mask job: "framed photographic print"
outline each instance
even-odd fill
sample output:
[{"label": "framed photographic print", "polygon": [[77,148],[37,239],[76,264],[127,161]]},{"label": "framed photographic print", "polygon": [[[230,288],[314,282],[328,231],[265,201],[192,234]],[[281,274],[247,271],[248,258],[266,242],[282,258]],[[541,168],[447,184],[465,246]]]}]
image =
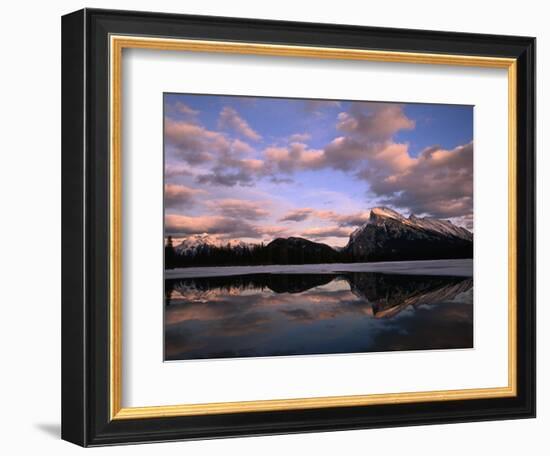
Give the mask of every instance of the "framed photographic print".
[{"label": "framed photographic print", "polygon": [[82,446],[535,417],[535,215],[534,210],[535,38],[86,9],[62,17],[63,192],[62,438]]}]

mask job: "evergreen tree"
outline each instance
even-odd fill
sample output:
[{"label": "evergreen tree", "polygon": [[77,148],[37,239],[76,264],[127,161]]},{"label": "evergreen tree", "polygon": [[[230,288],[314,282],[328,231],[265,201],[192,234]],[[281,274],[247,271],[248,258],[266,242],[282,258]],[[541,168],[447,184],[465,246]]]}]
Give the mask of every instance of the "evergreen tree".
[{"label": "evergreen tree", "polygon": [[168,236],[165,247],[164,257],[165,263],[165,269],[172,269],[177,266],[176,265],[176,259],[177,255],[175,250],[173,246],[173,243],[172,236]]}]

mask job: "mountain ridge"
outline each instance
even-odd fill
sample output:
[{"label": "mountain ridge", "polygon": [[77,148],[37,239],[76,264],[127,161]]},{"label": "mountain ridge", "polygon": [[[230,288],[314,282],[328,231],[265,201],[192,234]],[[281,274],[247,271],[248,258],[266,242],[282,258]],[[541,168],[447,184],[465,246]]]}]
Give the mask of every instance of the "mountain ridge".
[{"label": "mountain ridge", "polygon": [[408,260],[460,258],[471,258],[473,254],[473,233],[466,229],[454,224],[448,220],[443,220],[427,217],[421,218],[413,214],[407,218],[396,211],[385,207],[379,207],[371,209],[369,220],[352,232],[344,251],[356,261]]},{"label": "mountain ridge", "polygon": [[344,247],[337,249],[323,243],[296,236],[286,238],[279,237],[266,244],[251,244],[238,240],[222,240],[206,233],[189,236],[173,248],[176,255],[174,262],[181,263],[183,257],[188,266],[198,259],[204,260],[204,265],[225,264],[307,264],[341,262],[393,261],[462,258],[473,258],[473,233],[449,221],[428,217],[418,217],[412,213],[408,218],[393,209],[381,206],[372,208],[368,220],[350,234],[348,242]]}]

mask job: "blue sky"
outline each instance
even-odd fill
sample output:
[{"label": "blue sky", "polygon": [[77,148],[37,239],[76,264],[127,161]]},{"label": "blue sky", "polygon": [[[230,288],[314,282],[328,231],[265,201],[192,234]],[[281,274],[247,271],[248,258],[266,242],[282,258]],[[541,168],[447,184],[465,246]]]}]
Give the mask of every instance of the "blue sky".
[{"label": "blue sky", "polygon": [[337,246],[345,245],[350,232],[366,220],[371,206],[386,205],[404,213],[450,219],[472,229],[473,106],[422,104],[406,104],[360,101],[317,100],[177,94],[165,94],[165,168],[166,232],[178,238],[194,234],[208,233],[221,239],[241,239],[254,242],[268,241],[279,236],[300,236]]}]

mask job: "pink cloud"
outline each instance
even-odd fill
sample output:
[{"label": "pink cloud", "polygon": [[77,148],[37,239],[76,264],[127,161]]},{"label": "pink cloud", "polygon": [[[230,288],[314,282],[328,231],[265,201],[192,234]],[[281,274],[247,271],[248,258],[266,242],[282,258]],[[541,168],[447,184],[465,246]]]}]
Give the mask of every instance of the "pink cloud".
[{"label": "pink cloud", "polygon": [[372,142],[382,142],[388,140],[396,133],[401,130],[412,130],[415,126],[415,122],[407,117],[403,110],[403,106],[395,103],[382,103],[354,102],[347,112],[341,112],[338,116],[337,128],[349,134],[357,135]]},{"label": "pink cloud", "polygon": [[263,170],[265,165],[264,161],[257,159],[242,159],[239,163],[240,167],[247,170],[254,172],[259,172]]},{"label": "pink cloud", "polygon": [[296,133],[292,135],[291,135],[289,139],[290,139],[290,142],[297,142],[302,143],[306,142],[311,139],[311,135],[307,133]]},{"label": "pink cloud", "polygon": [[273,172],[277,171],[285,173],[293,173],[291,172],[307,169],[320,169],[324,164],[324,153],[322,150],[308,149],[307,145],[300,143],[293,143],[286,147],[270,147],[264,150],[264,154],[266,161],[266,167]]},{"label": "pink cloud", "polygon": [[281,221],[289,221],[300,222],[308,219],[317,218],[323,220],[328,220],[334,223],[337,223],[339,227],[350,227],[359,226],[365,223],[370,218],[370,211],[360,212],[349,214],[339,214],[333,211],[319,210],[311,208],[301,208],[289,211],[286,215],[281,218]]},{"label": "pink cloud", "polygon": [[[181,159],[192,166],[200,165],[208,167],[209,171],[197,177],[198,182],[224,186],[245,185],[251,185],[255,175],[262,173],[263,161],[253,158],[242,158],[243,155],[249,155],[255,151],[249,144],[239,139],[230,139],[222,133],[209,130],[199,125],[186,121],[178,121],[168,118],[165,123],[165,136],[167,144],[172,147],[177,158]],[[177,173],[171,168],[167,173],[167,177],[171,177]]]},{"label": "pink cloud", "polygon": [[236,110],[230,107],[225,106],[220,113],[219,120],[219,127],[223,129],[228,129],[233,130],[239,134],[249,139],[254,141],[258,141],[261,139],[261,135],[254,130],[250,126],[247,121],[240,117]]},{"label": "pink cloud", "polygon": [[165,163],[165,169],[164,174],[166,178],[170,178],[182,176],[188,176],[192,175],[192,173],[189,166],[177,164],[169,163]]},{"label": "pink cloud", "polygon": [[325,167],[329,167],[342,170],[350,170],[355,168],[358,162],[367,161],[376,161],[381,165],[387,166],[398,170],[403,169],[410,165],[410,159],[406,145],[391,143],[391,137],[400,130],[414,128],[414,121],[407,118],[401,105],[378,103],[353,103],[348,111],[338,114],[337,128],[346,134],[335,138],[323,149],[310,149],[304,144],[300,142],[291,143],[288,147],[270,147],[263,152],[269,169],[286,173],[291,173],[295,171],[319,169]]},{"label": "pink cloud", "polygon": [[233,153],[234,152],[240,155],[245,154],[249,154],[254,152],[254,149],[247,143],[239,139],[234,139],[231,145]]},{"label": "pink cloud", "polygon": [[191,188],[183,185],[171,184],[166,184],[164,190],[164,200],[166,207],[176,207],[189,206],[193,204],[195,196],[205,192],[204,190],[196,189]]},{"label": "pink cloud", "polygon": [[350,228],[346,228],[338,226],[330,226],[326,227],[316,227],[307,229],[302,232],[302,236],[312,238],[318,240],[329,237],[335,237],[348,238],[352,230]]},{"label": "pink cloud", "polygon": [[257,220],[268,216],[270,212],[265,209],[267,202],[257,202],[240,199],[223,199],[221,200],[208,201],[208,204],[211,208],[223,215],[228,217],[239,218],[250,220]]},{"label": "pink cloud", "polygon": [[262,225],[260,226],[251,224],[250,222],[241,218],[237,218],[221,215],[184,216],[186,215],[167,214],[165,217],[165,234],[177,237],[183,237],[189,235],[207,233],[211,235],[218,235],[221,239],[242,238],[249,238],[260,239],[264,236],[273,237],[283,235],[287,233],[287,228],[278,226]]},{"label": "pink cloud", "polygon": [[192,118],[196,117],[199,113],[199,111],[193,109],[189,106],[181,101],[177,101],[173,106],[173,109],[178,112],[178,113]]},{"label": "pink cloud", "polygon": [[371,158],[371,163],[376,162],[381,168],[385,168],[393,172],[401,172],[405,171],[415,164],[415,160],[409,154],[408,149],[408,145],[406,144],[391,143],[386,146],[376,153]]},{"label": "pink cloud", "polygon": [[303,221],[311,217],[314,213],[314,209],[310,208],[303,208],[290,211],[284,216],[279,221],[291,221],[298,222]]},{"label": "pink cloud", "polygon": [[239,220],[232,219],[228,217],[207,215],[201,216],[190,216],[171,214],[167,214],[165,218],[165,229],[167,233],[181,235],[200,234],[204,233],[237,236],[245,237],[257,235],[257,230],[247,222]]},{"label": "pink cloud", "polygon": [[311,208],[301,208],[289,211],[280,221],[291,221],[298,222],[303,221],[310,218],[315,217],[323,219],[330,219],[336,216],[335,212],[329,211],[324,211],[318,210]]},{"label": "pink cloud", "polygon": [[168,118],[165,122],[165,137],[168,143],[175,147],[179,157],[188,163],[194,165],[200,164],[212,161],[217,153],[226,153],[230,150],[231,144],[225,136],[220,133],[208,130],[201,126],[185,121],[176,121]]},{"label": "pink cloud", "polygon": [[261,227],[260,231],[263,236],[269,236],[272,238],[283,236],[287,236],[289,232],[287,228],[283,226],[273,225],[266,225]]},{"label": "pink cloud", "polygon": [[357,163],[366,160],[371,156],[374,149],[372,145],[364,141],[359,141],[348,136],[340,136],[331,141],[324,149],[324,161],[326,165],[336,169],[345,170],[354,169]]},{"label": "pink cloud", "polygon": [[473,144],[469,143],[450,150],[446,150],[435,147],[424,150],[418,158],[407,160],[406,166],[389,172],[387,167],[369,171],[367,176],[372,190],[375,194],[384,198],[384,203],[408,209],[418,214],[427,214],[440,218],[469,216],[473,212]]}]

